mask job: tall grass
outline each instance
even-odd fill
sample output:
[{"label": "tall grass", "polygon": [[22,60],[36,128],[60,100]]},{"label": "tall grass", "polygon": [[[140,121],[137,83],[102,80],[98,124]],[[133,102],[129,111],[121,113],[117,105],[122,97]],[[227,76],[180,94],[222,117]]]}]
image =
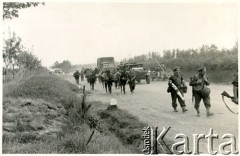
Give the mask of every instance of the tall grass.
[{"label": "tall grass", "polygon": [[81,98],[77,97],[76,93],[80,93],[81,91],[78,87],[65,80],[53,75],[39,75],[37,76],[33,76],[25,81],[19,85],[13,90],[7,94],[5,94],[5,96],[18,97],[24,98],[43,99],[50,102],[61,103],[65,108],[66,109],[72,108],[75,106],[80,106],[81,102]]},{"label": "tall grass", "polygon": [[[40,154],[61,153],[96,153],[100,154],[107,153],[132,153],[135,151],[126,146],[113,134],[109,132],[105,133],[89,125],[88,118],[84,119],[82,118],[78,111],[82,100],[77,96],[83,92],[76,86],[67,81],[52,75],[38,75],[36,76],[31,76],[30,78],[19,83],[4,85],[3,114],[3,153],[8,153],[31,154],[36,153]],[[93,130],[95,133],[87,146],[86,144]]]}]

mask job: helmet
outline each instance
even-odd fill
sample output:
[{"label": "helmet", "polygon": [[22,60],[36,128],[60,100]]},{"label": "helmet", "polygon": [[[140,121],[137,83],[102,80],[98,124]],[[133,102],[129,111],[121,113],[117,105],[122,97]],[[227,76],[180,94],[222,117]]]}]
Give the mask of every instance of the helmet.
[{"label": "helmet", "polygon": [[211,91],[210,88],[206,87],[205,86],[202,90],[202,96],[204,97],[208,97],[209,96]]}]

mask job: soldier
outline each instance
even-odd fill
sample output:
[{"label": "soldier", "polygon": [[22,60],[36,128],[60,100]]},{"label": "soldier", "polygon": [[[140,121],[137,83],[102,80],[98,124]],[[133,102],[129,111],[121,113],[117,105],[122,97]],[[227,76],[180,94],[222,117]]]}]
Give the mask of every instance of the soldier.
[{"label": "soldier", "polygon": [[131,93],[132,94],[133,94],[135,87],[135,80],[136,76],[134,71],[131,69],[129,70],[127,76],[128,74],[128,80],[129,86]]},{"label": "soldier", "polygon": [[233,83],[232,81],[233,87],[233,97],[232,101],[237,104],[238,104],[238,72],[234,75],[235,77]]},{"label": "soldier", "polygon": [[123,91],[125,95],[125,87],[127,80],[127,75],[125,69],[122,70],[120,70],[121,75],[120,76],[120,81],[121,93]]},{"label": "soldier", "polygon": [[[178,112],[177,107],[177,98],[179,102],[179,103],[182,108],[182,111],[183,113],[187,111],[186,107],[185,102],[177,93],[178,93],[178,90],[181,94],[183,98],[184,89],[183,91],[184,86],[186,89],[186,86],[182,76],[180,76],[180,69],[179,67],[175,67],[173,71],[174,73],[169,79],[169,83],[168,92],[171,92],[172,102],[172,107],[174,108],[174,112]],[[173,85],[175,85],[177,90],[174,89]]]},{"label": "soldier", "polygon": [[121,74],[119,70],[114,74],[114,79],[115,89],[118,89],[118,87],[120,80],[120,76]]},{"label": "soldier", "polygon": [[214,114],[210,112],[210,106],[211,108],[210,99],[210,90],[207,86],[211,85],[206,76],[206,68],[204,67],[202,67],[198,69],[198,71],[199,73],[190,78],[190,86],[193,86],[194,95],[195,99],[195,106],[194,106],[197,112],[197,116],[200,116],[199,106],[202,98],[203,100],[203,102],[205,106],[207,114],[206,113],[207,117],[214,115]]},{"label": "soldier", "polygon": [[106,73],[105,86],[106,88],[107,86],[106,91],[107,93],[107,88],[108,88],[110,95],[112,91],[112,89],[111,91],[112,85],[112,84],[114,81],[113,77],[110,72],[110,70],[107,70]]},{"label": "soldier", "polygon": [[84,68],[82,68],[81,73],[81,81],[84,81]]},{"label": "soldier", "polygon": [[80,73],[77,69],[76,71],[73,75],[76,81],[76,84],[79,84],[79,81]]}]

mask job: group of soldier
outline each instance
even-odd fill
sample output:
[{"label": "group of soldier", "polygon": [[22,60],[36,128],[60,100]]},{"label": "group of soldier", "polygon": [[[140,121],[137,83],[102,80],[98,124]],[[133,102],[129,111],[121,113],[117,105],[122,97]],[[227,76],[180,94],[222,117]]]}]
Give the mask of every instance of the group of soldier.
[{"label": "group of soldier", "polygon": [[[200,112],[199,108],[201,100],[203,100],[204,105],[206,109],[206,113],[207,117],[215,115],[210,111],[211,106],[210,97],[210,93],[211,91],[209,87],[210,83],[206,75],[206,71],[207,71],[206,67],[201,67],[198,69],[198,73],[191,77],[190,80],[189,85],[192,86],[192,91],[193,101],[195,101],[194,108],[196,109],[197,115],[198,116],[200,116]],[[180,74],[180,68],[176,66],[173,70],[173,75],[169,77],[169,83],[168,81],[169,86],[167,92],[171,93],[172,101],[172,106],[174,110],[174,112],[178,112],[177,107],[177,98],[182,109],[182,113],[187,111],[185,102],[184,97],[184,93],[188,92],[187,91],[187,87],[183,78]],[[234,95],[232,99],[234,103],[238,104],[238,74],[235,74],[235,78],[232,84],[233,84],[233,91]]]},{"label": "group of soldier", "polygon": [[95,69],[82,70],[80,73],[77,69],[73,74],[74,79],[75,77],[76,84],[79,84],[79,79],[81,76],[81,81],[85,80],[84,79],[84,74],[86,77],[89,84],[90,82],[90,86],[92,90],[94,89],[94,85],[98,77],[99,82],[103,84],[103,88],[105,88],[106,92],[112,93],[112,87],[114,82],[115,86],[115,89],[119,89],[120,88],[122,93],[126,94],[126,87],[125,89],[126,84],[129,84],[129,86],[131,94],[133,94],[135,89],[136,84],[135,81],[136,77],[135,73],[132,69],[125,67],[122,66],[113,71],[108,70],[104,70],[100,71],[100,72]]},{"label": "group of soldier", "polygon": [[118,67],[117,70],[111,73],[111,71],[109,70],[103,71],[98,74],[99,81],[103,83],[103,88],[105,88],[106,92],[112,93],[112,86],[113,82],[115,85],[115,89],[121,89],[121,92],[126,93],[126,89],[125,87],[128,82],[131,94],[135,93],[134,92],[135,86],[135,80],[136,76],[134,71],[132,69],[124,67]]},{"label": "group of soldier", "polygon": [[80,73],[79,70],[76,70],[76,72],[74,72],[73,77],[75,78],[76,84],[80,85],[79,84],[79,78],[81,78],[81,81],[84,81],[84,73],[83,69]]},{"label": "group of soldier", "polygon": [[[103,88],[105,88],[106,92],[112,93],[112,85],[114,82],[116,90],[117,89],[121,88],[121,92],[126,93],[125,86],[128,82],[131,94],[134,92],[136,84],[135,85],[136,73],[132,69],[125,67],[119,67],[116,71],[111,73],[111,71],[107,70],[96,73],[96,70],[90,70],[90,74],[85,73],[89,83],[93,85],[91,89],[94,89],[94,84],[98,76],[99,82],[103,83]],[[197,74],[193,75],[190,79],[189,85],[192,86],[192,100],[195,101],[194,107],[196,110],[198,116],[200,116],[200,112],[199,108],[201,100],[203,100],[204,105],[206,109],[206,113],[207,117],[215,115],[210,111],[211,106],[210,97],[210,93],[211,91],[209,87],[210,83],[206,75],[207,68],[203,67],[200,67]],[[173,70],[173,74],[169,77],[167,93],[171,93],[173,111],[178,113],[177,106],[177,99],[182,109],[183,113],[187,111],[185,102],[184,95],[187,91],[187,85],[186,85],[183,77],[181,76],[179,67],[175,67]],[[238,74],[236,74],[233,83],[233,91],[234,95],[232,99],[234,103],[238,104]],[[83,72],[76,71],[73,75],[76,79],[76,83],[79,84],[79,76],[83,76]]]}]

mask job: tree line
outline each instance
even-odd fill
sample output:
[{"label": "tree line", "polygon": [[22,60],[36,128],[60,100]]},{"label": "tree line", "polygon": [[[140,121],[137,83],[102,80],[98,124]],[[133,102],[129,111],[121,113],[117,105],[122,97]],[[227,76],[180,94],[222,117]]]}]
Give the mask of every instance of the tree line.
[{"label": "tree line", "polygon": [[238,68],[238,44],[236,43],[234,47],[230,49],[223,49],[219,50],[217,46],[213,44],[209,46],[208,45],[204,45],[200,48],[196,49],[179,50],[181,49],[164,50],[162,55],[158,52],[150,52],[147,54],[135,56],[134,57],[129,59],[125,59],[124,61],[130,62],[143,63],[144,67],[150,69],[151,71],[156,70],[157,64],[153,59],[157,59],[160,63],[165,65],[167,67],[172,69],[176,66],[180,66],[180,68],[189,71],[196,71],[200,66],[204,66],[209,70],[229,70],[236,71]]}]

